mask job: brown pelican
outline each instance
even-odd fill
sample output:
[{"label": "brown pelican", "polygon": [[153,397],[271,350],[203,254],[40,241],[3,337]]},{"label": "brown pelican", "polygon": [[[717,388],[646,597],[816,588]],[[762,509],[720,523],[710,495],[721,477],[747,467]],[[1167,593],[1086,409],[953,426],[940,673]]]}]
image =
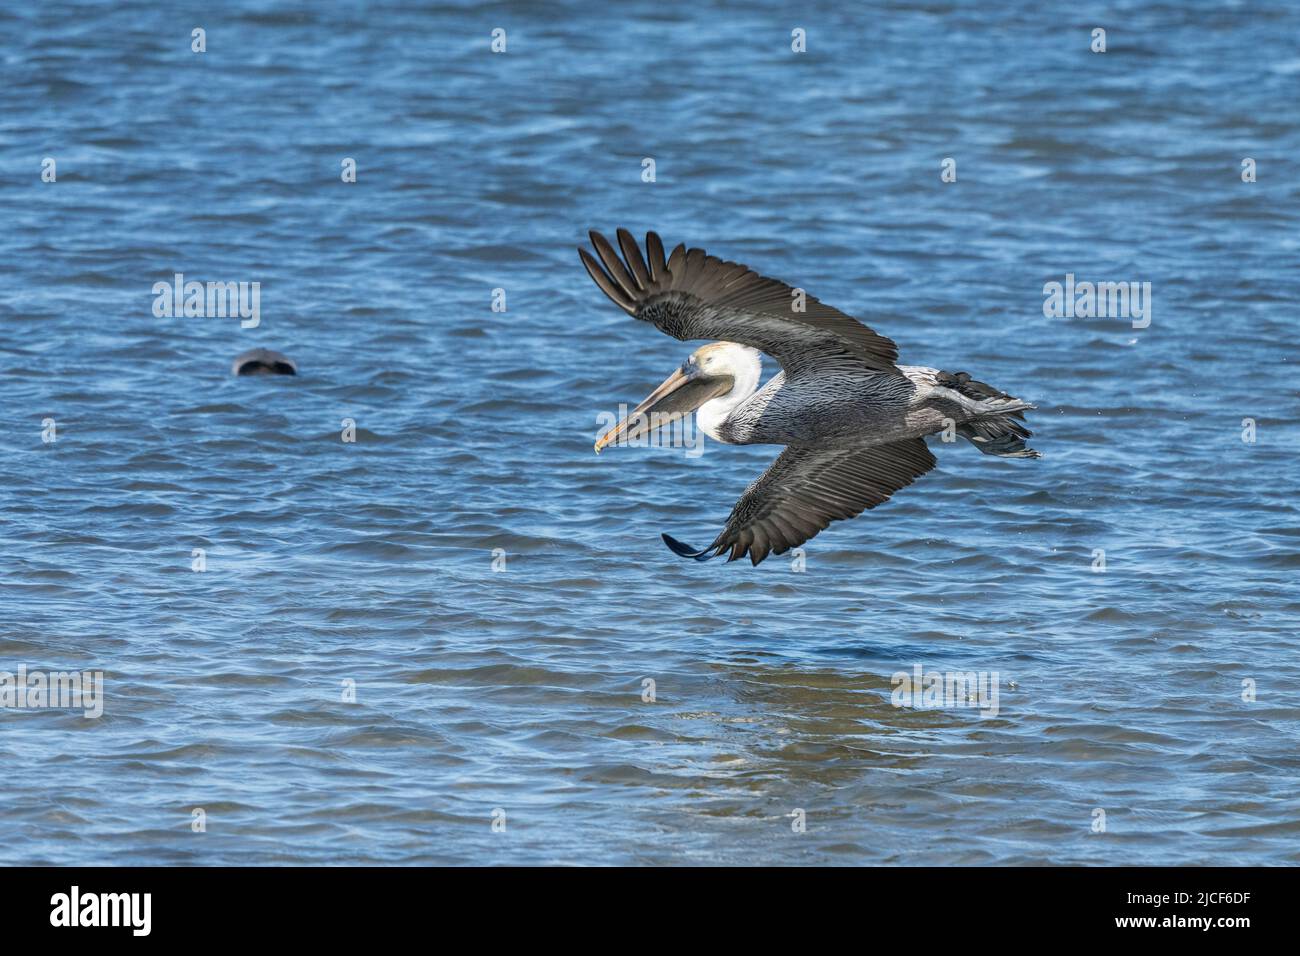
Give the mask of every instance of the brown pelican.
[{"label": "brown pelican", "polygon": [[232,374],[239,376],[274,374],[297,375],[297,364],[285,354],[263,348],[255,348],[240,354],[232,364]]},{"label": "brown pelican", "polygon": [[[580,257],[595,283],[619,308],[680,340],[719,339],[699,348],[623,420],[596,441],[596,450],[648,434],[674,418],[696,411],[698,427],[715,440],[731,444],[771,443],[786,446],[772,465],[746,489],[714,543],[698,551],[664,533],[663,540],[676,554],[703,561],[727,551],[729,562],[747,553],[753,564],[802,544],[834,521],[851,518],[884,502],[937,464],[922,436],[943,431],[962,436],[986,454],[1015,458],[1039,458],[1024,442],[1032,435],[1022,422],[1024,412],[1035,407],[961,373],[898,364],[895,343],[845,314],[792,287],[737,264],[679,244],[668,257],[657,233],[647,233],[645,258],[629,231],[617,230],[622,259],[604,235],[589,233],[597,258],[580,248]],[[760,388],[762,351],[777,361],[783,370]]]}]

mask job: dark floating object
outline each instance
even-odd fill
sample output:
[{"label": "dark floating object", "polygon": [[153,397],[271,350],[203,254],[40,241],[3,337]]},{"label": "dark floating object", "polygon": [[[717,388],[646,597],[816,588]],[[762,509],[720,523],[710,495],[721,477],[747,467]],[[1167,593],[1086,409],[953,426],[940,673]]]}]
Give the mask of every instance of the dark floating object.
[{"label": "dark floating object", "polygon": [[284,354],[263,348],[255,348],[239,355],[232,364],[232,374],[239,376],[258,375],[297,375],[297,364]]}]

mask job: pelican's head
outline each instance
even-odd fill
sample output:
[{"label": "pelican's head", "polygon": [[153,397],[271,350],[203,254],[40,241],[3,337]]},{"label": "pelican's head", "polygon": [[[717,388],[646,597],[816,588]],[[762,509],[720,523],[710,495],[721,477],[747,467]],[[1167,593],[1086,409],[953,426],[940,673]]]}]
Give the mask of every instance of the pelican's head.
[{"label": "pelican's head", "polygon": [[715,342],[700,347],[675,371],[625,418],[597,440],[594,447],[597,453],[610,444],[624,443],[653,432],[664,425],[681,418],[712,400],[728,396],[743,400],[755,390],[762,371],[758,352],[750,347],[730,342]]}]

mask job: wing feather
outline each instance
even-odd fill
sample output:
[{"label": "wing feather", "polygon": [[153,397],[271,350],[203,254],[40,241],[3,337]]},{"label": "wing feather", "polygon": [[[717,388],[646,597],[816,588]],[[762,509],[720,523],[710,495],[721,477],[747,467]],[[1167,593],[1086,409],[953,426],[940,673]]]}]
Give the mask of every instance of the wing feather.
[{"label": "wing feather", "polygon": [[724,529],[705,551],[714,555],[728,554],[728,562],[747,554],[755,566],[771,553],[780,554],[807,541],[834,521],[851,518],[888,500],[893,494],[933,468],[937,462],[921,437],[870,446],[824,449],[811,446],[788,446],[766,471],[745,492],[734,507]]},{"label": "wing feather", "polygon": [[656,283],[662,281],[667,271],[667,267],[663,244],[659,236],[653,232],[647,232],[646,243],[651,282]]},{"label": "wing feather", "polygon": [[776,359],[789,374],[816,362],[849,360],[881,372],[901,375],[895,365],[898,350],[891,340],[805,292],[800,312],[795,287],[761,275],[741,264],[720,259],[700,249],[677,245],[665,261],[663,242],[654,231],[646,234],[646,259],[630,233],[620,228],[616,234],[622,257],[602,234],[592,231],[589,236],[599,261],[580,249],[584,265],[600,289],[623,310],[681,340],[703,339],[732,341],[758,348]]},{"label": "wing feather", "polygon": [[616,234],[620,248],[639,290],[644,289],[650,284],[650,278],[648,270],[635,239],[626,229],[619,228]]},{"label": "wing feather", "polygon": [[580,257],[588,273],[602,291],[618,306],[632,315],[636,315],[636,307],[632,299],[616,286],[614,282],[590,254],[584,249],[579,249]]},{"label": "wing feather", "polygon": [[608,274],[627,296],[635,300],[641,291],[634,281],[613,247],[604,236],[592,230],[589,235],[596,251]]}]

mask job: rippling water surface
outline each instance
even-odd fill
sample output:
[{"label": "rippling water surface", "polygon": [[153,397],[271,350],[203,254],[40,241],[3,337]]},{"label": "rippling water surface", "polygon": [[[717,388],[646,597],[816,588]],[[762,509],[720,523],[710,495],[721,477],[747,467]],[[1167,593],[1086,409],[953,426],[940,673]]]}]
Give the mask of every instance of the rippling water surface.
[{"label": "rippling water surface", "polygon": [[[0,710],[1,813],[12,863],[1297,863],[1300,859],[1296,328],[1300,10],[1290,3],[1084,3],[987,14],[976,4],[468,4],[428,11],[392,4],[9,5],[0,11],[0,374],[3,378],[0,670],[102,669],[107,700],[98,720],[65,710]],[[933,441],[940,467],[884,507],[814,538],[800,574],[786,555],[752,567],[679,561],[658,540],[661,530],[704,544],[774,448],[591,449],[599,415],[639,399],[691,349],[618,312],[587,279],[574,251],[589,229],[623,226],[693,243],[804,287],[895,338],[906,362],[964,370],[1030,400],[1042,461],[1004,461]],[[1043,285],[1065,277],[1153,283],[1152,321],[1043,317]],[[179,272],[197,280],[260,281],[262,320],[154,317],[152,285]],[[998,672],[999,713],[894,708],[890,675],[913,670]],[[251,346],[280,348],[299,362],[298,378],[232,378],[230,359]],[[1088,50],[1095,26],[1109,30],[1105,55]],[[792,29],[807,30],[807,53],[790,52]],[[507,53],[490,53],[492,29],[506,30]],[[207,53],[190,52],[193,28],[206,29]]]}]

